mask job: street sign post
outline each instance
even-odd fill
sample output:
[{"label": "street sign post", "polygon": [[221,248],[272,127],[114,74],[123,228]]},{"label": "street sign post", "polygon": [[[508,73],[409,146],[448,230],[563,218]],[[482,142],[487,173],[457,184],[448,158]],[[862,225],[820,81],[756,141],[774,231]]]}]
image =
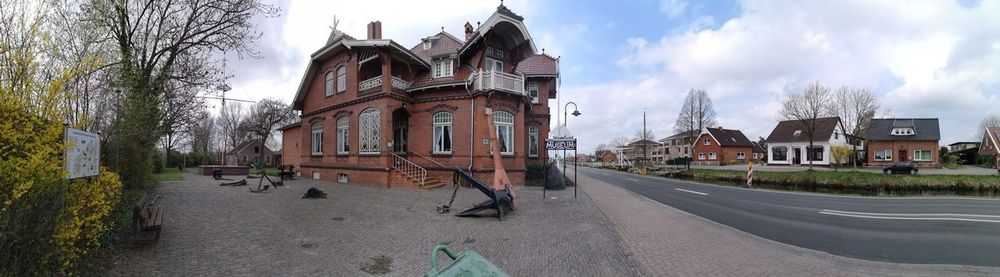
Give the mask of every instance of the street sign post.
[{"label": "street sign post", "polygon": [[[566,150],[574,150],[574,159],[575,159],[577,155],[576,146],[577,142],[575,138],[569,137],[571,138],[564,138],[546,139],[546,150],[563,150],[563,175],[565,179],[566,161]],[[578,185],[577,178],[577,163],[574,161],[574,198],[578,197],[577,196]],[[545,197],[545,189],[543,186],[543,197]]]}]

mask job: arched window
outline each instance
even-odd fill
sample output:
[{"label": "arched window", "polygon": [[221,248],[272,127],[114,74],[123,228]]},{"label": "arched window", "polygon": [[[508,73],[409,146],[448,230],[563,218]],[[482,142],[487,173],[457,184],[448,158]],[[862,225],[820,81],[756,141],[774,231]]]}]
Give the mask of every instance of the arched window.
[{"label": "arched window", "polygon": [[539,130],[537,126],[532,126],[528,128],[528,156],[533,157],[537,157],[539,152]]},{"label": "arched window", "polygon": [[378,154],[380,150],[380,112],[374,108],[368,108],[360,113],[359,118],[359,154]]},{"label": "arched window", "polygon": [[344,92],[346,89],[346,82],[347,84],[346,75],[346,68],[343,66],[341,66],[336,69],[337,75],[337,92]]},{"label": "arched window", "polygon": [[348,121],[349,119],[346,115],[337,119],[337,154],[348,154],[349,150]]},{"label": "arched window", "polygon": [[311,151],[312,155],[322,155],[322,150],[323,142],[322,144],[323,130],[322,121],[311,124]]},{"label": "arched window", "polygon": [[500,111],[493,112],[494,122],[496,126],[498,139],[499,143],[498,147],[502,155],[510,155],[514,154],[514,118],[511,113]]},{"label": "arched window", "polygon": [[433,115],[433,154],[451,154],[452,150],[452,125],[453,121],[452,114],[447,112],[440,112]]},{"label": "arched window", "polygon": [[334,74],[332,71],[328,71],[325,75],[325,96],[329,96],[333,94],[334,84]]}]

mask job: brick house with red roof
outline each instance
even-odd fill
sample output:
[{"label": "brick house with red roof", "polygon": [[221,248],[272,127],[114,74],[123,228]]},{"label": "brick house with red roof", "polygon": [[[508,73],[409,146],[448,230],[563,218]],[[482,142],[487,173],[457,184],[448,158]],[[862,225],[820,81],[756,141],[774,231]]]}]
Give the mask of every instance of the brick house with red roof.
[{"label": "brick house with red roof", "polygon": [[987,127],[986,129],[979,148],[978,157],[988,157],[993,159],[995,164],[998,169],[1000,169],[1000,127]]},{"label": "brick house with red roof", "polygon": [[692,165],[718,165],[745,164],[754,152],[754,148],[753,143],[739,130],[725,129],[721,128],[705,128],[693,143],[693,155]]},{"label": "brick house with red roof", "polygon": [[[415,46],[407,48],[392,40],[382,37],[381,21],[369,23],[367,39],[356,39],[335,29],[331,32],[326,44],[313,54],[293,102],[293,108],[301,111],[300,122],[283,128],[287,161],[297,161],[302,175],[310,178],[385,187],[422,187],[451,181],[453,167],[468,170],[479,180],[492,180],[493,162],[486,140],[490,131],[497,132],[501,157],[512,184],[523,185],[527,165],[547,163],[544,140],[549,134],[550,111],[547,100],[556,98],[556,80],[559,76],[558,59],[539,53],[520,16],[501,5],[483,24],[475,28],[469,23],[464,24],[464,41],[444,31],[421,39]],[[412,164],[426,171],[426,179],[404,174]],[[496,129],[488,130],[486,110],[491,110]]]}]

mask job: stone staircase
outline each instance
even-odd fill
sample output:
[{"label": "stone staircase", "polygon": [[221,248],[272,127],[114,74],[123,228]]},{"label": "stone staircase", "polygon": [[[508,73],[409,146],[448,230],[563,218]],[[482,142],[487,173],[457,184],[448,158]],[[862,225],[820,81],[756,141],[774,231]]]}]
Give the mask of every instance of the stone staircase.
[{"label": "stone staircase", "polygon": [[406,181],[412,187],[419,189],[432,189],[438,187],[445,186],[440,181],[434,178],[429,178],[426,169],[425,169],[401,156],[396,154],[392,154],[393,157],[391,183],[394,185],[400,185],[400,181]]},{"label": "stone staircase", "polygon": [[393,181],[393,185],[399,185],[421,189],[427,189],[427,190],[445,186],[446,185],[439,180],[431,177],[427,177],[422,185],[421,185],[420,181],[410,177],[404,174],[399,170],[393,169],[391,172],[392,176],[391,177]]}]

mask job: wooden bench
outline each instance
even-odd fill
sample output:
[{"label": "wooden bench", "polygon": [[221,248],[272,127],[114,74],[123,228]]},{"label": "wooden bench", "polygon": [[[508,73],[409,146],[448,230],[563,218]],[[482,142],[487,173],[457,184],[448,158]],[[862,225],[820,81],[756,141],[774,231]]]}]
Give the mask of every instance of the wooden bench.
[{"label": "wooden bench", "polygon": [[288,177],[288,179],[294,179],[295,174],[294,169],[294,165],[282,165],[279,169],[279,171],[278,175],[282,181],[283,179],[284,181],[285,177]]},{"label": "wooden bench", "polygon": [[154,243],[159,240],[163,218],[163,208],[157,203],[160,198],[158,194],[148,193],[135,204],[133,211],[133,229],[136,234],[145,233],[154,233],[154,238],[150,240],[138,241],[136,242]]}]

